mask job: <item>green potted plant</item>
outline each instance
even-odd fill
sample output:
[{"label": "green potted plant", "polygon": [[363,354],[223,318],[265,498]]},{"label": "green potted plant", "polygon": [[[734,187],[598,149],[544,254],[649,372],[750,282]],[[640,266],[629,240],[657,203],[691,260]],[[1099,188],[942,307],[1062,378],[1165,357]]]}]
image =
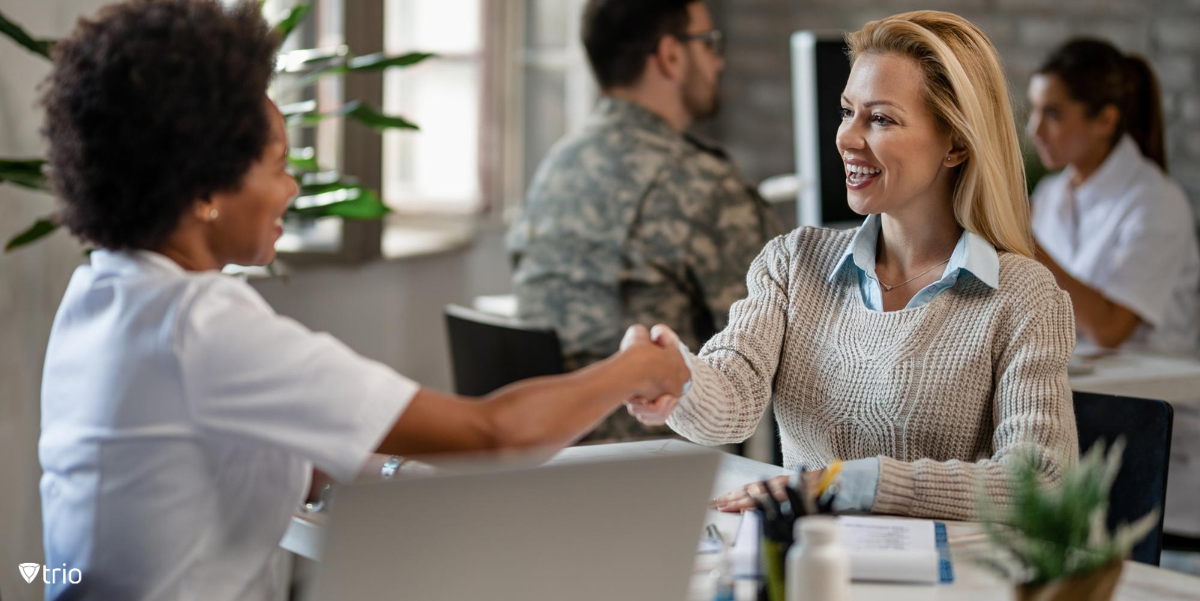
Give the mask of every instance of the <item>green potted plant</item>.
[{"label": "green potted plant", "polygon": [[1059,487],[1045,487],[1034,457],[1028,457],[1013,468],[1015,483],[1011,505],[1004,511],[999,510],[983,496],[980,502],[986,530],[991,541],[1006,557],[980,559],[984,564],[1015,584],[1017,599],[1021,601],[1106,601],[1111,599],[1121,574],[1123,563],[1133,548],[1158,522],[1158,509],[1129,524],[1123,524],[1111,533],[1106,526],[1109,493],[1120,467],[1125,441],[1118,439],[1106,453],[1103,443],[1098,443],[1089,450],[1075,467],[1066,471]]},{"label": "green potted plant", "polygon": [[[300,193],[289,209],[289,218],[308,220],[330,217],[365,220],[380,219],[390,212],[375,190],[359,185],[354,177],[319,165],[312,148],[292,148],[289,154],[290,169],[301,185]],[[277,69],[281,77],[297,89],[304,89],[321,77],[338,77],[412,66],[435,55],[418,51],[394,56],[381,53],[357,56],[343,45],[333,49],[304,49],[281,54]],[[385,114],[358,100],[349,101],[337,108],[320,112],[315,101],[309,100],[281,106],[290,128],[310,127],[327,118],[350,118],[379,131],[390,129],[417,130],[417,126],[403,117]],[[40,158],[0,158],[0,182],[49,193],[50,189],[44,173],[46,161]],[[54,41],[35,38],[0,12],[0,35],[38,56],[50,59]],[[59,227],[53,214],[40,219],[8,240],[4,247],[6,252],[25,246],[52,233]],[[299,4],[284,12],[275,22],[274,28],[284,41],[311,13],[311,4]]]}]

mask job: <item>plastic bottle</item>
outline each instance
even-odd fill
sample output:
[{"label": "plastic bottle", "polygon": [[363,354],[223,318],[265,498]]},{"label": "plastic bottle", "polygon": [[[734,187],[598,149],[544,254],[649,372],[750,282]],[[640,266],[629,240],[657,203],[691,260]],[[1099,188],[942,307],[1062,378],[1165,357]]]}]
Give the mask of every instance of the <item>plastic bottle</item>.
[{"label": "plastic bottle", "polygon": [[849,599],[850,572],[848,555],[839,542],[839,528],[836,518],[828,516],[812,516],[799,519],[795,525],[795,543],[788,552],[786,560],[786,601],[844,601]]},{"label": "plastic bottle", "polygon": [[715,582],[714,590],[713,601],[734,601],[734,581],[732,565],[728,550],[723,544],[719,554],[717,563],[711,574]]}]

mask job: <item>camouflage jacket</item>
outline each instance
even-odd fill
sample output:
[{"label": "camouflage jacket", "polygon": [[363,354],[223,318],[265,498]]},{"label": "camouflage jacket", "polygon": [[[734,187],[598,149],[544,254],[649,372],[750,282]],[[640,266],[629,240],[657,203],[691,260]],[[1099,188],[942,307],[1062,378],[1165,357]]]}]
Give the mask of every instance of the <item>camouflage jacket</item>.
[{"label": "camouflage jacket", "polygon": [[[580,133],[559,141],[542,162],[530,186],[522,212],[508,232],[507,245],[512,257],[519,318],[528,322],[553,326],[561,339],[567,368],[578,368],[615,353],[627,325],[669,324],[693,350],[726,325],[730,305],[746,295],[745,277],[750,264],[768,240],[783,230],[755,189],[741,178],[725,153],[716,146],[677,132],[655,114],[631,102],[604,96]],[[605,438],[626,438],[646,433],[622,411],[608,421],[625,422],[597,432]]]}]

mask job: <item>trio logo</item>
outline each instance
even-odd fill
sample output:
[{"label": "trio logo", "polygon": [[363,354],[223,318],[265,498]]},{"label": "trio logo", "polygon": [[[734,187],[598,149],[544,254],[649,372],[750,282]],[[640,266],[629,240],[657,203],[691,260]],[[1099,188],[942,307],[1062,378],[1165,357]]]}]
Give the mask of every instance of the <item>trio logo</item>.
[{"label": "trio logo", "polygon": [[36,563],[22,563],[18,566],[22,576],[28,583],[32,583],[33,579],[36,577],[42,566]]},{"label": "trio logo", "polygon": [[35,563],[22,563],[18,565],[21,576],[25,579],[27,583],[32,583],[40,571],[42,574],[42,581],[47,584],[57,583],[60,571],[64,583],[79,584],[82,579],[82,572],[78,569],[72,569],[68,570],[65,563],[62,568],[52,568]]}]

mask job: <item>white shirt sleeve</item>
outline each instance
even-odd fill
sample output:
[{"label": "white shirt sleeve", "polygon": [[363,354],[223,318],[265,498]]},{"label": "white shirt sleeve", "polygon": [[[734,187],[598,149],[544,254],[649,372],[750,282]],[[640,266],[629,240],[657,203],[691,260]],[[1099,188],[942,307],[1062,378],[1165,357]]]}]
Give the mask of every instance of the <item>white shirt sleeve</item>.
[{"label": "white shirt sleeve", "polygon": [[1185,215],[1177,219],[1172,217],[1165,206],[1152,206],[1166,204],[1161,197],[1144,201],[1126,216],[1120,230],[1101,292],[1106,298],[1130,310],[1151,327],[1158,327],[1161,323],[1182,272],[1193,225],[1192,220]]},{"label": "white shirt sleeve", "polygon": [[250,286],[232,278],[217,276],[201,285],[192,301],[184,304],[173,338],[179,360],[184,391],[193,418],[206,435],[233,443],[268,444],[302,456],[341,482],[353,479],[419,389],[419,385],[378,362],[363,358],[329,335],[315,333],[289,318],[278,316]]}]

